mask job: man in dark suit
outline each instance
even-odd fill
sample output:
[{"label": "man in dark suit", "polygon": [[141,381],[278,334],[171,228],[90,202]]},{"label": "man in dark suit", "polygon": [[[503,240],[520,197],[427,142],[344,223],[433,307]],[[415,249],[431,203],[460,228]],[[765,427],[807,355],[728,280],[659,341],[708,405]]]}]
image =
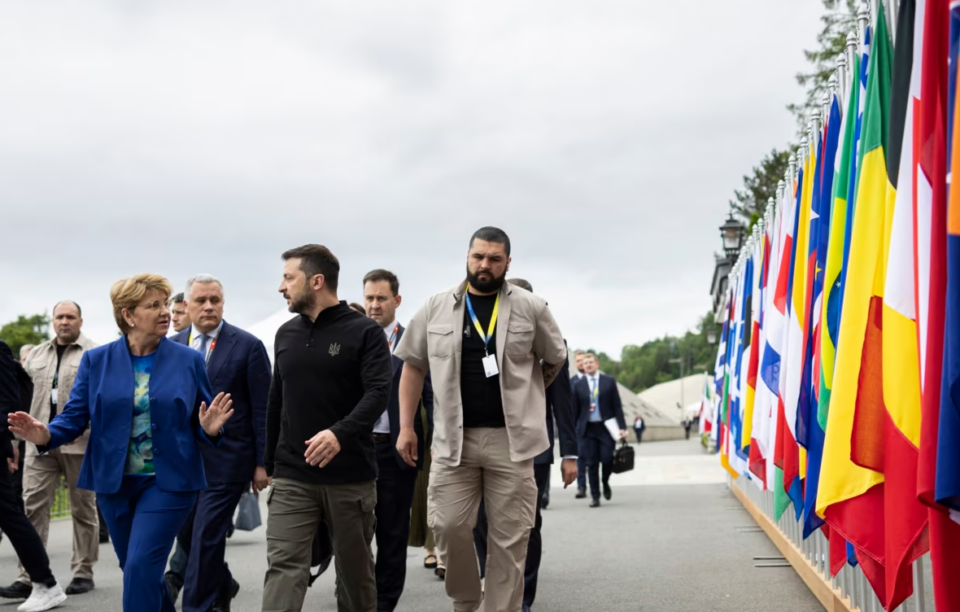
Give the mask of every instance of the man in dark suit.
[{"label": "man in dark suit", "polygon": [[272,373],[268,356],[261,340],[223,320],[223,289],[221,283],[211,275],[198,275],[188,281],[185,293],[192,325],[172,338],[175,342],[190,346],[204,355],[208,376],[214,395],[223,392],[232,394],[234,414],[226,426],[219,446],[201,447],[208,488],[200,492],[194,510],[178,535],[178,542],[188,558],[183,584],[183,612],[227,611],[240,586],[233,579],[225,560],[226,536],[240,498],[252,484],[257,493],[269,484],[263,465],[267,403]]},{"label": "man in dark suit", "polygon": [[[373,432],[378,467],[376,517],[376,529],[377,555],[375,567],[377,590],[377,611],[392,612],[396,607],[404,588],[406,569],[406,555],[410,524],[410,515],[418,471],[422,469],[424,454],[423,441],[427,438],[420,419],[415,419],[414,428],[417,434],[418,447],[416,467],[408,465],[396,450],[398,436],[400,431],[399,408],[399,387],[403,363],[398,357],[393,356],[393,377],[388,407],[374,425]],[[363,279],[364,304],[367,316],[381,325],[392,354],[405,330],[396,320],[395,312],[402,300],[397,277],[390,271],[379,269],[370,272]],[[433,394],[428,376],[424,384],[422,399],[428,418],[428,428],[433,424]]]},{"label": "man in dark suit", "polygon": [[[586,498],[586,477],[587,471],[584,457],[580,454],[577,461],[577,493],[575,497],[578,499]],[[586,352],[579,350],[574,353],[575,359],[575,366],[577,371],[570,380],[571,386],[571,391],[576,388],[577,383],[583,378],[584,374],[583,362]]]},{"label": "man in dark suit", "polygon": [[579,443],[579,455],[586,461],[591,497],[590,507],[600,507],[600,465],[603,466],[602,475],[603,495],[605,499],[610,500],[612,496],[609,480],[612,469],[612,464],[615,441],[605,422],[614,419],[621,439],[626,438],[626,425],[616,381],[613,377],[599,373],[599,361],[594,353],[587,353],[584,357],[584,375],[576,385],[574,391],[574,408],[576,416],[576,426]]},{"label": "man in dark suit", "polygon": [[[538,500],[546,499],[548,493],[550,470],[554,461],[555,425],[559,439],[564,488],[577,478],[577,441],[572,406],[571,386],[555,383],[546,389],[546,426],[550,447],[534,459],[534,475],[538,491]],[[539,569],[542,556],[542,509],[547,505],[539,503],[536,510],[535,523],[529,539],[524,573],[523,612],[530,612],[536,596]],[[485,574],[488,527],[485,506],[481,501],[474,537],[482,578]],[[560,381],[570,379],[568,359],[556,377]],[[530,283],[522,279],[509,279],[510,283],[532,292]]]}]

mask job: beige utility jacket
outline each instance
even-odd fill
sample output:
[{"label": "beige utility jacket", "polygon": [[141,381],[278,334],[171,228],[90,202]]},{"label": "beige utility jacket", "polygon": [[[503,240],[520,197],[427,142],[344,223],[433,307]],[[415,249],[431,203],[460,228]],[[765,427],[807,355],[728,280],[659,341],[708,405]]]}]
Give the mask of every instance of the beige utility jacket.
[{"label": "beige utility jacket", "polygon": [[[52,339],[37,346],[32,350],[25,366],[34,384],[34,390],[30,412],[31,416],[44,423],[49,423],[51,412],[51,397],[53,381],[57,368],[57,359],[56,340]],[[81,333],[76,342],[67,347],[61,359],[58,382],[58,414],[65,407],[70,395],[83,352],[99,346]],[[61,447],[61,452],[67,454],[84,454],[89,436],[89,429],[73,442]],[[34,456],[38,454],[34,444],[26,444],[27,456]]]},{"label": "beige utility jacket", "polygon": [[[550,447],[545,424],[545,389],[540,359],[550,364],[562,363],[568,357],[564,339],[544,299],[506,282],[501,290],[499,316],[495,332],[496,354],[511,460],[517,462],[532,458]],[[430,372],[434,394],[433,460],[443,465],[456,466],[460,463],[463,438],[463,422],[460,380],[466,285],[466,280],[457,287],[434,295],[413,316],[395,351],[396,356],[419,369]]]}]

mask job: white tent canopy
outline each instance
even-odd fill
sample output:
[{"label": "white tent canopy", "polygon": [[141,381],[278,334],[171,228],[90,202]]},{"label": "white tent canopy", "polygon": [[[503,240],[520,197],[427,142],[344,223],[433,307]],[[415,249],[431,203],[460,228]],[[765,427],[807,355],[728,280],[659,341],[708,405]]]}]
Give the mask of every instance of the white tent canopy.
[{"label": "white tent canopy", "polygon": [[283,309],[248,328],[247,331],[262,341],[272,362],[274,355],[274,346],[276,333],[279,327],[297,315],[292,314],[285,306]]}]

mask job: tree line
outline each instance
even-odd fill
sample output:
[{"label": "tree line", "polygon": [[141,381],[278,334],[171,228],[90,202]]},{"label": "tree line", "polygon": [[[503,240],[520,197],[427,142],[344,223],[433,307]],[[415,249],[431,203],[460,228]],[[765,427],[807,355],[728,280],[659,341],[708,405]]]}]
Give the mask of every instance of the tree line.
[{"label": "tree line", "polygon": [[635,392],[639,392],[657,384],[677,379],[681,374],[681,361],[684,375],[713,371],[717,352],[717,345],[709,343],[707,332],[712,328],[720,336],[714,322],[712,312],[707,312],[699,321],[695,329],[680,336],[667,335],[638,345],[628,345],[623,347],[618,361],[602,351],[598,353],[601,370],[605,373],[615,377],[619,382]]}]

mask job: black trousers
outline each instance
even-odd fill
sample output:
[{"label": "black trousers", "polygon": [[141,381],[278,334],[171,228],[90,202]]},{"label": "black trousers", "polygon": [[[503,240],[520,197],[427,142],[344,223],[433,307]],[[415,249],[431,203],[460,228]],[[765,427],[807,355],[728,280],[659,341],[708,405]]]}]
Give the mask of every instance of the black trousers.
[{"label": "black trousers", "polygon": [[601,496],[600,477],[600,468],[602,464],[602,480],[604,484],[608,483],[612,470],[612,459],[615,446],[613,440],[605,426],[601,423],[590,422],[587,426],[584,437],[579,442],[579,456],[584,458],[587,466],[591,497],[598,500]]},{"label": "black trousers", "polygon": [[[542,537],[541,533],[542,521],[541,507],[538,502],[536,509],[535,524],[531,532],[528,544],[527,555],[525,564],[523,602],[526,607],[532,606],[536,596],[538,580],[538,574],[542,557]],[[488,525],[484,502],[481,499],[476,526],[473,530],[475,545],[477,551],[481,577],[485,577],[485,567],[487,556],[487,545]],[[538,500],[542,499],[549,486],[552,464],[534,464],[534,474],[538,492]]]},{"label": "black trousers", "polygon": [[188,559],[184,582],[182,607],[184,612],[207,612],[218,599],[229,599],[233,578],[225,561],[226,535],[241,496],[249,487],[249,483],[225,483],[212,485],[198,494],[196,505],[180,531],[178,541]]},{"label": "black trousers", "polygon": [[22,499],[15,492],[14,476],[8,472],[6,460],[2,459],[0,463],[0,529],[6,535],[33,583],[53,586],[56,582],[51,571],[49,560],[44,544],[25,514]]},{"label": "black trousers", "polygon": [[377,611],[391,612],[395,609],[404,589],[406,570],[407,544],[409,536],[411,511],[418,471],[414,469],[404,469],[398,463],[393,445],[388,440],[375,444],[379,471],[376,483],[377,501],[375,509],[377,554],[375,568],[377,591]]}]

